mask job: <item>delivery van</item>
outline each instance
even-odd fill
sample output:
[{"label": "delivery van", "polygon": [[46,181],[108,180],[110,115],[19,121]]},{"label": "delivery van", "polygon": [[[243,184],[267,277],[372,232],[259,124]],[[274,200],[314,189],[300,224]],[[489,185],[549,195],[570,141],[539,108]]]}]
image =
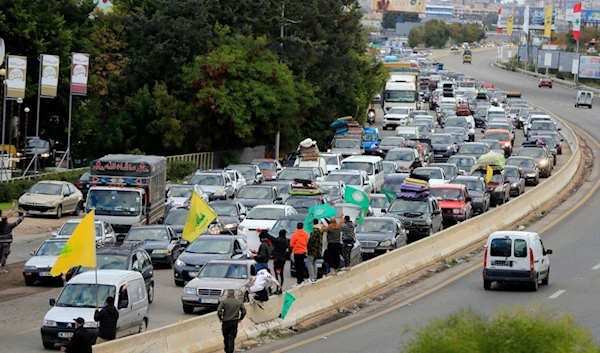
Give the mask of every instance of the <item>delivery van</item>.
[{"label": "delivery van", "polygon": [[383,159],[377,156],[352,156],[345,159],[342,163],[341,170],[357,170],[366,172],[370,183],[372,184],[375,193],[379,193],[384,182]]}]

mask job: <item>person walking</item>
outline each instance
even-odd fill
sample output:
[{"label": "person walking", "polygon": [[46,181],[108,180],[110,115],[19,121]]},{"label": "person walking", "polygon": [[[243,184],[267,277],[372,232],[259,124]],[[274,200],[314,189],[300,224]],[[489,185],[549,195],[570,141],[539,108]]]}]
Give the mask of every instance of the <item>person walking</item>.
[{"label": "person walking", "polygon": [[12,223],[8,223],[8,217],[14,215],[9,211],[7,215],[3,215],[0,209],[1,222],[0,220],[0,274],[7,273],[6,265],[7,259],[10,253],[10,248],[13,241],[13,237],[12,230],[16,227],[22,222],[24,218],[24,213],[19,211],[19,217],[16,221]]},{"label": "person walking", "polygon": [[76,353],[92,353],[92,338],[89,332],[83,327],[85,323],[85,319],[78,317],[75,321],[75,329],[71,338],[69,344],[61,347],[61,352]]},{"label": "person walking", "polygon": [[116,339],[117,325],[119,314],[117,309],[114,304],[116,299],[110,295],[106,300],[104,308],[101,309],[97,308],[94,314],[94,320],[99,323],[98,335],[96,340],[96,344],[97,344]]},{"label": "person walking", "polygon": [[331,217],[328,226],[324,226],[322,230],[327,233],[327,253],[328,259],[327,259],[330,270],[331,275],[336,275],[340,267],[340,258],[342,251],[341,236],[341,232],[342,222],[338,223],[336,217]]},{"label": "person walking", "polygon": [[307,264],[309,276],[308,282],[312,283],[316,282],[318,275],[317,260],[322,256],[323,246],[323,230],[319,226],[319,220],[315,219],[313,221],[313,228],[310,234],[307,246]]},{"label": "person walking", "polygon": [[268,243],[268,239],[269,235],[267,230],[261,230],[259,234],[260,245],[258,251],[249,256],[257,262],[255,267],[257,272],[263,269],[268,269],[268,262],[270,258],[272,251],[272,247],[270,247]]},{"label": "person walking", "polygon": [[268,271],[268,269],[261,269],[256,275],[250,282],[250,288],[249,288],[251,295],[249,299],[252,306],[256,302],[260,309],[264,309],[263,303],[269,300],[268,288],[270,284],[275,284],[277,287],[276,293],[280,294],[282,293],[280,284]]},{"label": "person walking", "polygon": [[217,314],[219,319],[222,324],[222,332],[224,340],[224,349],[225,353],[233,353],[235,348],[235,341],[238,329],[238,324],[243,320],[246,315],[246,310],[244,305],[241,300],[235,298],[235,294],[234,290],[230,289],[227,292],[227,298],[220,302],[217,308]]},{"label": "person walking", "polygon": [[307,251],[307,245],[309,236],[307,232],[303,229],[304,227],[303,223],[299,222],[297,225],[297,229],[292,235],[290,241],[290,245],[294,259],[295,266],[296,270],[296,275],[297,283],[293,285],[294,288],[302,286],[303,284],[305,273],[305,265],[304,263]]},{"label": "person walking", "polygon": [[[272,242],[273,246],[272,257],[273,255],[273,267],[276,280],[283,286],[284,280],[284,269],[287,258],[287,251],[289,247],[289,242],[286,236],[287,232],[284,228],[279,231],[279,236],[276,238],[267,233],[270,241]],[[274,294],[281,294],[283,290],[279,289]]]},{"label": "person walking", "polygon": [[351,220],[349,216],[345,215],[343,221],[343,223],[341,228],[343,249],[342,247],[342,256],[344,261],[344,265],[342,270],[349,270],[351,265],[351,254],[354,243],[356,238],[355,233],[355,227]]}]

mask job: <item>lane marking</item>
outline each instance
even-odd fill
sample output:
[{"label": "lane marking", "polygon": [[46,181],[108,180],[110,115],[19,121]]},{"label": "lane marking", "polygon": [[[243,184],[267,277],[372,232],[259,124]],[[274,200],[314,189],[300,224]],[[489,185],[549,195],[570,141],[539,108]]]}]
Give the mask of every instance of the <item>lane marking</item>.
[{"label": "lane marking", "polygon": [[555,299],[559,297],[561,295],[567,291],[565,290],[559,290],[553,294],[550,297],[549,295],[549,299]]},{"label": "lane marking", "polygon": [[35,328],[28,330],[17,333],[20,334],[18,335],[27,333],[37,330],[39,330],[39,327]]},{"label": "lane marking", "polygon": [[599,270],[600,268],[600,263],[595,266],[590,269],[592,270]]}]

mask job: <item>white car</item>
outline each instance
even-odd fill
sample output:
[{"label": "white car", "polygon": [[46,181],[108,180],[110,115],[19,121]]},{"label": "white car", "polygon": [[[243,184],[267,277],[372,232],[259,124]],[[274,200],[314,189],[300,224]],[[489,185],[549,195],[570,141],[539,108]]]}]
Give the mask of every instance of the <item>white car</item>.
[{"label": "white car", "polygon": [[235,194],[244,186],[248,184],[244,176],[238,171],[229,169],[230,170],[226,170],[226,171],[229,175],[232,181],[232,186],[233,184]]},{"label": "white car", "polygon": [[381,217],[385,215],[385,213],[381,211],[388,208],[390,203],[387,198],[385,194],[371,194],[370,197],[370,206],[372,210],[372,216],[379,217]]},{"label": "white car", "polygon": [[25,263],[23,271],[24,278],[26,286],[30,286],[34,284],[36,280],[49,280],[53,278],[50,271],[64,247],[69,239],[50,239],[44,241],[35,251],[30,252],[31,258]]},{"label": "white car", "polygon": [[259,229],[271,229],[278,219],[290,215],[297,214],[297,211],[290,205],[270,204],[268,205],[257,205],[250,210],[244,219],[238,226],[238,235],[244,237],[248,245],[248,249],[252,251],[257,251],[260,245],[260,241],[258,237]]},{"label": "white car", "polygon": [[437,185],[441,185],[448,184],[450,180],[445,174],[442,168],[436,167],[421,167],[414,169],[413,174],[421,176],[428,177],[430,186]]},{"label": "white car", "polygon": [[188,204],[194,189],[198,193],[205,202],[208,202],[208,195],[204,191],[199,185],[183,184],[170,184],[166,186],[168,187],[166,204],[172,207],[182,207]]},{"label": "white car", "polygon": [[383,117],[382,122],[383,130],[386,130],[390,127],[394,128],[398,126],[406,126],[409,122],[409,116],[412,110],[411,108],[405,107],[391,107],[386,113]]},{"label": "white car", "polygon": [[[107,221],[95,220],[96,240],[96,244],[116,243],[116,234],[111,225],[106,222]],[[73,233],[76,228],[83,219],[72,219],[65,222],[58,232],[51,233],[51,235],[57,239],[68,239]]]},{"label": "white car", "polygon": [[341,154],[333,153],[328,153],[330,152],[326,153],[320,153],[320,156],[324,158],[325,159],[327,168],[327,172],[329,173],[335,170],[339,170],[341,168],[341,164],[344,158],[343,158]]},{"label": "white car", "polygon": [[369,180],[367,173],[365,171],[351,170],[342,170],[332,172],[326,177],[325,181],[330,182],[342,182],[346,185],[357,189],[362,190],[368,194],[373,192],[374,188],[373,184]]}]

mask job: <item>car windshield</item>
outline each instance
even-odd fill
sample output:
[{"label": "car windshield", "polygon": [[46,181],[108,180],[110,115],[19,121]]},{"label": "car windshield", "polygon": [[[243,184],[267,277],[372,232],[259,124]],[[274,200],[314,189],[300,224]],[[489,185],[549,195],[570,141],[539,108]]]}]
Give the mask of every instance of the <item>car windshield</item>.
[{"label": "car windshield", "polygon": [[410,162],[414,161],[415,157],[414,152],[409,150],[403,150],[397,151],[391,150],[393,151],[389,151],[385,158],[386,161],[403,161]]},{"label": "car windshield", "polygon": [[392,114],[407,115],[409,114],[409,110],[408,108],[396,107],[392,107],[388,112],[388,114]]},{"label": "car windshield", "polygon": [[260,220],[276,220],[284,216],[285,216],[285,210],[282,208],[262,208],[256,207],[248,212],[246,219],[253,220],[251,219]]},{"label": "car windshield", "polygon": [[292,180],[296,179],[315,180],[315,176],[313,171],[309,169],[302,170],[296,169],[284,169],[280,174],[278,179],[281,180]]},{"label": "car windshield", "polygon": [[505,173],[507,177],[514,177],[519,178],[520,176],[519,170],[516,168],[505,168]]},{"label": "car windshield", "polygon": [[221,175],[217,174],[196,174],[190,179],[189,183],[193,185],[216,186],[224,186],[224,179]]},{"label": "car windshield", "polygon": [[385,101],[389,102],[393,102],[410,103],[415,102],[415,92],[413,91],[408,90],[404,91],[394,90],[387,90],[386,92]]},{"label": "car windshield", "polygon": [[28,192],[29,193],[35,194],[52,195],[61,195],[63,185],[61,184],[57,184],[44,182],[40,182],[32,186]]},{"label": "car windshield", "polygon": [[451,163],[456,165],[459,169],[468,170],[475,164],[475,160],[471,158],[450,157],[448,160],[448,163]]},{"label": "car windshield", "polygon": [[367,162],[366,162],[365,162],[343,161],[341,167],[342,170],[351,170],[364,171],[369,175],[373,174],[373,163]]},{"label": "car windshield", "polygon": [[431,135],[430,138],[432,144],[436,144],[449,145],[452,143],[452,139],[451,136],[447,135]]},{"label": "car windshield", "polygon": [[290,196],[286,201],[285,204],[294,207],[296,210],[301,209],[308,209],[314,206],[316,206],[322,204],[321,200],[317,198],[301,197]]},{"label": "car windshield", "polygon": [[326,177],[326,181],[337,181],[335,182],[343,181],[345,184],[350,185],[361,185],[361,179],[359,175],[349,174],[335,173],[331,173]]},{"label": "car windshield", "polygon": [[189,211],[188,209],[173,209],[171,210],[170,210],[167,216],[164,221],[164,224],[171,225],[184,225],[187,219],[187,218]]},{"label": "car windshield", "polygon": [[194,241],[186,248],[185,252],[197,254],[229,254],[231,250],[231,241],[228,239],[213,239],[209,236],[201,236]]},{"label": "car windshield", "polygon": [[286,230],[287,234],[286,234],[289,239],[293,233],[294,232],[295,232],[297,228],[297,224],[303,220],[299,219],[279,219],[274,225],[272,228],[270,232],[274,234],[279,234],[279,231],[283,229]]},{"label": "car windshield", "polygon": [[509,141],[509,134],[507,133],[499,132],[497,133],[486,133],[485,135],[486,139],[493,139],[501,141]]},{"label": "car windshield", "polygon": [[469,125],[467,121],[463,120],[455,119],[457,120],[452,119],[454,120],[449,120],[445,123],[444,127],[455,127],[468,128],[468,124]]},{"label": "car windshield", "polygon": [[258,166],[261,171],[264,170],[273,171],[277,170],[277,164],[274,162],[267,161],[264,161],[260,162],[254,162],[253,164],[257,166]]},{"label": "car windshield", "polygon": [[358,149],[359,149],[361,145],[361,141],[357,139],[334,139],[332,146],[334,148]]},{"label": "car windshield", "polygon": [[429,166],[441,168],[446,176],[446,177],[451,179],[452,178],[457,175],[455,168],[451,165],[442,164],[442,165],[437,164],[433,164]]},{"label": "car windshield", "polygon": [[173,197],[184,198],[189,198],[192,196],[193,190],[193,186],[191,185],[189,186],[172,186],[169,188],[171,196]]},{"label": "car windshield", "polygon": [[533,130],[554,130],[555,128],[554,124],[550,122],[537,122],[533,123],[530,129]]},{"label": "car windshield", "polygon": [[488,152],[487,148],[486,147],[482,145],[477,145],[465,144],[459,147],[459,153],[463,154],[467,153],[472,154],[484,154]]},{"label": "car windshield", "polygon": [[536,163],[532,160],[527,159],[509,158],[506,162],[505,164],[511,166],[517,166],[521,168],[534,168]]},{"label": "car windshield", "polygon": [[260,199],[262,200],[271,199],[273,190],[269,187],[245,187],[247,186],[241,188],[236,196],[237,198],[248,199]]},{"label": "car windshield", "polygon": [[84,182],[85,183],[89,182],[90,172],[85,172],[79,179],[80,182]]},{"label": "car windshield", "polygon": [[502,149],[502,148],[499,141],[497,140],[492,141],[488,140],[486,140],[481,142],[485,142],[491,148],[489,149],[495,150]]},{"label": "car windshield", "polygon": [[240,279],[248,279],[248,270],[246,264],[235,264],[213,263],[209,263],[204,266],[202,270],[197,277],[202,278],[217,278]]},{"label": "car windshield", "polygon": [[39,139],[29,139],[27,142],[27,148],[49,148],[49,142],[45,140]]},{"label": "car windshield", "polygon": [[338,156],[334,155],[323,155],[323,157],[325,160],[327,165],[335,165],[337,166],[339,162],[339,160]]},{"label": "car windshield", "polygon": [[413,126],[417,126],[418,129],[420,134],[423,135],[428,133],[429,131],[430,130],[428,125],[420,124],[415,125]]},{"label": "car windshield", "polygon": [[233,204],[209,204],[209,205],[215,212],[218,216],[235,217],[237,217],[237,207]]},{"label": "car windshield", "polygon": [[[128,265],[128,255],[106,254],[98,254],[96,257],[96,264],[98,269],[117,270],[129,270]],[[78,271],[78,273],[86,272],[95,269],[90,267],[81,267]]]},{"label": "car windshield", "polygon": [[384,138],[383,138],[380,144],[380,146],[397,146],[401,145],[405,143],[405,139],[401,137],[386,137]]},{"label": "car windshield", "polygon": [[482,108],[477,108],[475,111],[475,115],[481,116],[485,116],[487,113],[487,107],[480,107]]},{"label": "car windshield", "polygon": [[435,189],[430,189],[430,194],[435,197],[442,200],[447,200],[458,201],[462,200],[462,191],[457,189],[443,188],[433,188]]},{"label": "car windshield", "polygon": [[[60,307],[70,307],[89,308],[93,308],[97,306],[96,303],[101,304],[106,302],[106,298],[110,296],[114,298],[116,289],[115,286],[98,284],[67,284],[62,291],[56,302],[55,306]],[[99,291],[96,293],[96,288]]]},{"label": "car windshield", "polygon": [[386,208],[389,206],[389,202],[386,197],[371,197],[370,200],[370,206],[374,208]]},{"label": "car windshield", "polygon": [[145,227],[140,227],[132,228],[127,235],[125,240],[130,241],[169,241],[169,236],[168,232],[166,228],[155,228]]},{"label": "car windshield", "polygon": [[57,256],[60,254],[64,247],[66,243],[66,241],[45,241],[35,253],[35,256]]},{"label": "car windshield", "polygon": [[250,179],[253,179],[255,174],[255,170],[254,165],[250,164],[237,164],[233,165],[228,165],[226,169],[235,170],[236,170],[246,177],[246,176],[250,176]]},{"label": "car windshield", "polygon": [[392,221],[382,220],[378,220],[375,218],[365,218],[362,224],[358,225],[356,229],[356,233],[390,233],[394,232],[394,227]]},{"label": "car windshield", "polygon": [[417,137],[415,133],[413,132],[405,132],[399,131],[401,132],[396,132],[396,136],[399,137],[401,137],[406,140],[411,139],[413,139]]},{"label": "car windshield", "polygon": [[396,199],[391,203],[389,208],[389,212],[407,212],[424,213],[429,211],[428,202],[424,200],[414,200],[400,199]]},{"label": "car windshield", "polygon": [[[66,222],[61,228],[58,234],[60,236],[68,236],[72,235],[72,234],[76,228],[80,223],[81,222]],[[102,225],[99,223],[95,223],[95,231],[97,236],[102,234]]]},{"label": "car windshield", "polygon": [[383,166],[383,172],[386,173],[393,173],[396,171],[397,167],[398,166],[394,163],[384,163]]},{"label": "car windshield", "polygon": [[445,127],[443,131],[444,133],[459,134],[464,135],[466,130],[464,128],[460,127]]},{"label": "car windshield", "polygon": [[520,156],[525,156],[535,158],[540,158],[545,156],[545,151],[541,148],[521,148],[518,153],[517,155]]},{"label": "car windshield", "polygon": [[442,174],[440,170],[439,169],[429,168],[418,168],[413,171],[413,174],[425,177],[429,177],[431,179],[442,179]]},{"label": "car windshield", "polygon": [[484,185],[482,181],[472,180],[459,180],[455,179],[450,182],[450,184],[460,184],[465,186],[466,187],[468,191],[476,191],[483,192],[484,190]]},{"label": "car windshield", "polygon": [[284,195],[288,194],[291,187],[291,185],[286,183],[287,184],[272,184],[277,190],[279,195]]},{"label": "car windshield", "polygon": [[88,210],[94,209],[96,215],[121,216],[136,216],[140,214],[141,210],[141,198],[139,192],[131,190],[111,190],[93,189],[89,191],[87,203]]},{"label": "car windshield", "polygon": [[368,133],[363,136],[363,142],[376,142],[378,139],[376,134]]}]

